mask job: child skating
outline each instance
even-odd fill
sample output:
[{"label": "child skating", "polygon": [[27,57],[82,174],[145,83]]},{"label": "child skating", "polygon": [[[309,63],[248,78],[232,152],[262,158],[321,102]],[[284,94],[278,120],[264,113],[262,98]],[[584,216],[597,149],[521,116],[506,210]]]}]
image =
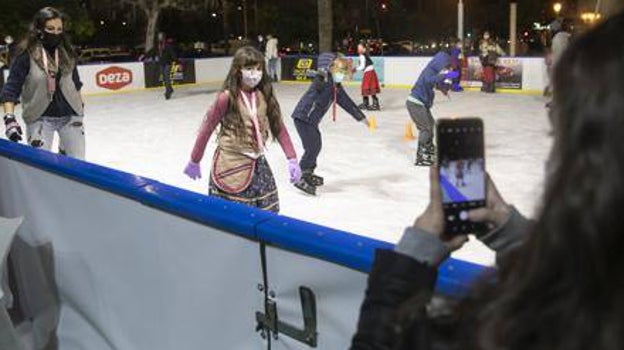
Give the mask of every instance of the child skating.
[{"label": "child skating", "polygon": [[419,132],[418,143],[415,165],[420,166],[429,166],[433,164],[435,160],[435,147],[433,141],[433,130],[435,122],[430,110],[432,108],[435,96],[434,88],[441,87],[443,91],[449,89],[453,79],[459,77],[459,72],[455,71],[449,71],[451,64],[451,57],[446,52],[438,52],[432,59],[421,73],[418,79],[412,88],[406,102],[406,106],[411,118],[415,123]]},{"label": "child skating", "polygon": [[263,54],[251,47],[243,47],[236,52],[226,79],[214,105],[208,111],[199,131],[189,162],[183,172],[193,179],[201,178],[200,162],[203,157],[207,143],[216,127],[220,124],[220,130],[217,137],[218,146],[213,156],[209,185],[209,194],[236,202],[275,212],[279,212],[279,202],[278,193],[274,177],[264,155],[265,146],[270,135],[279,142],[287,158],[291,182],[296,182],[302,177],[293,146],[287,130],[283,123],[280,108],[275,96],[267,73]]},{"label": "child skating", "polygon": [[[359,56],[359,63],[355,70],[356,71],[362,71],[363,75],[361,88],[361,92],[363,99],[363,103],[359,107],[360,109],[375,110],[380,110],[380,104],[377,96],[380,92],[380,87],[378,77],[374,68],[373,62],[364,44],[363,43],[359,43],[357,48]],[[372,105],[370,105],[369,97],[372,97]]]},{"label": "child skating", "polygon": [[336,115],[336,103],[358,121],[364,121],[368,128],[369,121],[359,108],[347,94],[340,83],[349,72],[347,60],[332,53],[324,53],[318,56],[318,70],[313,82],[298,103],[292,115],[296,129],[300,137],[304,150],[300,163],[302,174],[301,180],[295,183],[296,187],[309,194],[315,195],[317,186],[324,185],[324,179],[314,173],[322,145],[321,134],[319,128],[319,124],[328,110],[332,107],[334,120]]}]

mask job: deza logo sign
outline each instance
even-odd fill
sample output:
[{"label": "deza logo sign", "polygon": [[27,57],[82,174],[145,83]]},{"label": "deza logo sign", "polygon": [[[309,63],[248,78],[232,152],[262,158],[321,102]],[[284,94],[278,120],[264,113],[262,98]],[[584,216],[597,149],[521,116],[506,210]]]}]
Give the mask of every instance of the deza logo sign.
[{"label": "deza logo sign", "polygon": [[98,86],[104,88],[112,90],[118,90],[132,83],[133,77],[132,71],[127,69],[115,66],[112,66],[100,71],[96,74],[96,82]]}]

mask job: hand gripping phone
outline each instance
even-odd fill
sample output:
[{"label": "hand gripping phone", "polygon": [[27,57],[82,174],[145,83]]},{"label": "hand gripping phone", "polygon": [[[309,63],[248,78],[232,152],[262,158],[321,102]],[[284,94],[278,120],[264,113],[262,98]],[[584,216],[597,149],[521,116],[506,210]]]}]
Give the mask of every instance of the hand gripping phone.
[{"label": "hand gripping phone", "polygon": [[483,232],[485,225],[468,221],[468,211],[486,206],[486,179],[484,145],[484,133],[482,120],[478,118],[459,118],[457,119],[440,119],[437,123],[437,156],[445,222],[445,233],[451,236],[461,234]]}]

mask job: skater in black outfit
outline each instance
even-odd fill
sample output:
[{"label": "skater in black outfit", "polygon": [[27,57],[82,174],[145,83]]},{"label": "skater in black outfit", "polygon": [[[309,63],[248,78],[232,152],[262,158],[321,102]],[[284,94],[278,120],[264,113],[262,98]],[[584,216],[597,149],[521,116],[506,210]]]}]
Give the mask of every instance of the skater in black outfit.
[{"label": "skater in black outfit", "polygon": [[322,147],[322,142],[319,127],[319,123],[329,109],[333,104],[335,117],[335,104],[339,105],[358,121],[364,121],[368,128],[369,122],[366,117],[342,87],[341,82],[349,71],[347,60],[332,53],[324,53],[318,56],[318,70],[313,82],[296,106],[292,115],[295,126],[303,144],[304,152],[300,162],[302,173],[302,179],[295,183],[296,187],[311,195],[316,195],[316,187],[324,184],[323,177],[313,174],[317,164],[317,159]]}]

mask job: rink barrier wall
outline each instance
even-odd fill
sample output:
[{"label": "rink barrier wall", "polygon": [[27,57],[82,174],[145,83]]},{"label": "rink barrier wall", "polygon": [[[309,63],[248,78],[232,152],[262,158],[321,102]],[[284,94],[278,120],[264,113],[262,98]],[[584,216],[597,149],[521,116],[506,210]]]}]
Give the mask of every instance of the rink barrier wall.
[{"label": "rink barrier wall", "polygon": [[[255,331],[254,312],[267,312],[265,296],[259,290],[271,291],[269,299],[276,303],[280,320],[296,326],[302,324],[299,286],[309,287],[316,295],[318,348],[347,348],[355,326],[375,249],[392,249],[392,244],[263,211],[177,188],[146,178],[6,141],[0,139],[0,217],[25,217],[17,237],[36,246],[48,243],[53,251],[56,283],[62,304],[58,335],[63,349],[123,349],[218,348],[256,348],[265,341]],[[449,258],[440,268],[436,289],[438,294],[461,298],[484,271],[485,267]],[[281,334],[273,343],[273,349],[306,349],[310,347]]]},{"label": "rink barrier wall", "polygon": [[[87,95],[140,91],[154,86],[145,82],[146,63],[138,62],[131,63],[119,63],[84,65],[78,66],[79,73],[83,84],[82,92]],[[380,76],[380,81],[385,87],[400,88],[411,88],[420,73],[432,57],[374,57],[375,64],[379,66]],[[544,58],[517,57],[512,60],[519,60],[522,78],[521,89],[499,89],[504,92],[533,94],[542,92],[549,80]],[[227,75],[231,62],[231,57],[219,57],[192,60],[194,67],[194,79],[188,80],[186,85],[222,83]],[[300,82],[308,80],[296,77],[286,72],[282,73],[281,61],[278,65],[278,75]],[[356,81],[348,82],[345,85],[359,85],[358,76],[356,73]],[[307,57],[287,56],[283,59],[298,59]],[[4,69],[4,77],[8,76],[8,71]],[[478,83],[469,84],[478,87]],[[475,87],[467,87],[469,91]],[[501,58],[506,61],[511,58]]]}]

